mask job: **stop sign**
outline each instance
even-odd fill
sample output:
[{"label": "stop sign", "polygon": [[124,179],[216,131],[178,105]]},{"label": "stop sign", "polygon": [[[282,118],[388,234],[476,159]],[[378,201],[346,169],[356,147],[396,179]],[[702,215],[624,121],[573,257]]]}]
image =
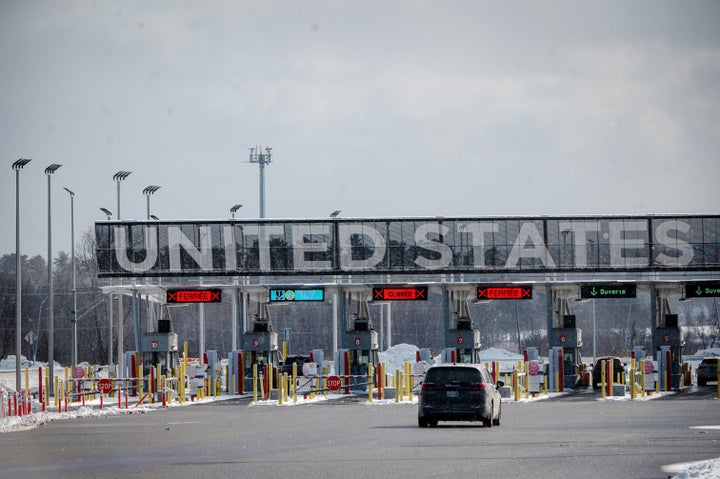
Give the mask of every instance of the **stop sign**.
[{"label": "stop sign", "polygon": [[326,379],[327,388],[331,391],[338,391],[341,385],[341,379],[337,376],[331,376]]},{"label": "stop sign", "polygon": [[99,380],[97,384],[97,388],[100,393],[105,394],[109,393],[112,389],[112,382],[110,379],[104,378]]}]

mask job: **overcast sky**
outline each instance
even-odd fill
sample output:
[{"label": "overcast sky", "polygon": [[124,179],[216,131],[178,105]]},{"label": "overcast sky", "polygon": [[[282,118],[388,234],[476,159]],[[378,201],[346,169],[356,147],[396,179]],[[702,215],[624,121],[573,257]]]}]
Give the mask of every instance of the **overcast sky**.
[{"label": "overcast sky", "polygon": [[104,217],[99,207],[116,212],[115,171],[133,171],[121,185],[122,219],[145,219],[145,186],[161,185],[151,201],[152,214],[164,219],[229,219],[229,208],[240,202],[239,218],[259,217],[258,166],[247,163],[250,146],[273,147],[273,162],[266,169],[266,216],[272,218],[321,218],[340,208],[344,217],[720,213],[720,1],[551,2],[419,1],[46,1],[0,0],[0,156],[6,164],[0,172],[0,255],[15,252],[15,175],[10,165],[19,158],[33,158],[20,174],[21,254],[47,256],[47,165],[63,164],[52,179],[53,255],[70,249],[70,199],[63,186],[75,191],[76,239]]}]

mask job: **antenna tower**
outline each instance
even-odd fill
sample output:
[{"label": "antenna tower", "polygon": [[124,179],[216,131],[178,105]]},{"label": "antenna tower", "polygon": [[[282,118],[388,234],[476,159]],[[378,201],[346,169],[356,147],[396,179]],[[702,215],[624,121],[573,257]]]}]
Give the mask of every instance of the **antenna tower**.
[{"label": "antenna tower", "polygon": [[262,147],[250,147],[249,162],[252,163],[257,163],[259,166],[259,198],[260,218],[265,218],[265,175],[264,171],[265,165],[272,163],[272,147],[266,147],[263,151]]}]

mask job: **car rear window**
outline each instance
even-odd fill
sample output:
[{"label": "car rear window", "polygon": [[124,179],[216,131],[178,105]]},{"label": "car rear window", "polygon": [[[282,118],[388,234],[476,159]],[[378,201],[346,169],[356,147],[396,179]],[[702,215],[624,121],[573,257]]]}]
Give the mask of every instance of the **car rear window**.
[{"label": "car rear window", "polygon": [[434,368],[427,371],[426,382],[441,384],[447,384],[454,383],[465,384],[481,382],[482,378],[480,371],[475,369],[467,368]]}]

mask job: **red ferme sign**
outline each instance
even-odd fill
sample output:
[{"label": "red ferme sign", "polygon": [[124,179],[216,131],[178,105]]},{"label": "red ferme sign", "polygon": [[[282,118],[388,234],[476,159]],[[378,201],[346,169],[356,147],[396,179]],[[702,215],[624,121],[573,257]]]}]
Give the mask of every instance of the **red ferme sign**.
[{"label": "red ferme sign", "polygon": [[167,303],[196,303],[217,302],[221,302],[221,289],[176,289],[176,290],[167,290]]},{"label": "red ferme sign", "polygon": [[507,299],[532,299],[532,286],[484,286],[477,288],[477,299],[482,300],[498,299],[502,300]]}]

